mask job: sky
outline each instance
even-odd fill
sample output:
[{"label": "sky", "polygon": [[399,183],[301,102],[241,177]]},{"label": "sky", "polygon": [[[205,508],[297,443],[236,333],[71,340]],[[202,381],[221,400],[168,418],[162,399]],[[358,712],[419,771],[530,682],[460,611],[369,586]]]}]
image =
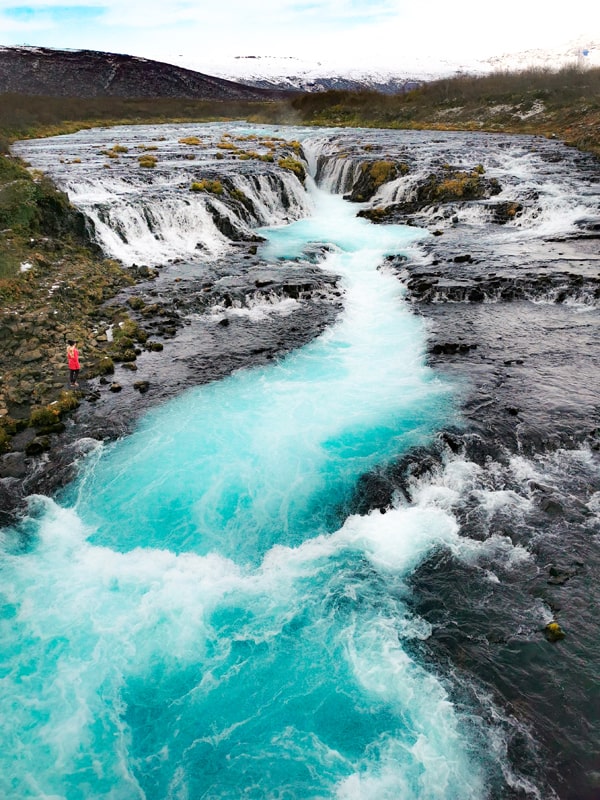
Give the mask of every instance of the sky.
[{"label": "sky", "polygon": [[481,0],[228,0],[224,5],[214,0],[11,0],[0,0],[0,46],[26,45],[76,49],[90,49],[141,56],[197,68],[235,56],[263,56],[296,57],[312,62],[370,67],[434,63],[443,60],[466,65],[475,60],[524,50],[561,48],[567,43],[584,49],[595,43],[600,48],[600,11],[596,0],[504,0],[500,3],[487,3]]}]

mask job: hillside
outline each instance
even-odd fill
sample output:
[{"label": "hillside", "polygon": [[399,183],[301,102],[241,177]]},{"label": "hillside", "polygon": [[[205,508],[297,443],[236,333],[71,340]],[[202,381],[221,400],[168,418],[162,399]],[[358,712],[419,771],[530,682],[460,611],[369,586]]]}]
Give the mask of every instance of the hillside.
[{"label": "hillside", "polygon": [[391,96],[370,92],[351,92],[333,91],[320,94],[306,94],[293,99],[290,104],[305,124],[313,125],[454,130],[474,130],[494,132],[536,134],[562,139],[568,144],[600,155],[600,67],[589,69],[567,67],[555,72],[543,69],[532,69],[514,73],[500,72],[478,77],[462,76],[430,82],[407,94]]},{"label": "hillside", "polygon": [[517,72],[531,69],[555,71],[576,65],[586,69],[600,66],[600,41],[586,38],[584,47],[582,41],[570,40],[549,49],[534,48],[522,51],[501,53],[485,58],[477,58],[457,51],[452,57],[430,50],[421,54],[399,51],[392,54],[380,53],[381,63],[365,63],[360,59],[323,54],[317,59],[308,54],[303,58],[262,54],[226,56],[210,59],[201,51],[193,55],[164,54],[161,59],[176,65],[252,86],[307,92],[320,92],[330,90],[369,90],[389,94],[405,92],[422,84],[443,78],[471,75],[483,76],[495,72]]},{"label": "hillside", "polygon": [[27,95],[92,98],[99,97],[133,97],[172,98],[206,100],[264,100],[279,96],[279,92],[252,87],[164,63],[126,55],[85,50],[55,50],[48,48],[8,47],[0,49],[0,92]]}]

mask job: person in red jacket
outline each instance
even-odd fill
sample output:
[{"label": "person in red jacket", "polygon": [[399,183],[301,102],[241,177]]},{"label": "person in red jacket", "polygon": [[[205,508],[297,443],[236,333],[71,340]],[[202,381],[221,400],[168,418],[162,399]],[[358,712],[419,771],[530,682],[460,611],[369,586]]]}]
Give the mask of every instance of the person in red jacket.
[{"label": "person in red jacket", "polygon": [[77,342],[73,340],[68,340],[67,353],[68,366],[70,371],[70,383],[73,388],[78,386],[77,380],[80,369],[79,354],[77,347]]}]

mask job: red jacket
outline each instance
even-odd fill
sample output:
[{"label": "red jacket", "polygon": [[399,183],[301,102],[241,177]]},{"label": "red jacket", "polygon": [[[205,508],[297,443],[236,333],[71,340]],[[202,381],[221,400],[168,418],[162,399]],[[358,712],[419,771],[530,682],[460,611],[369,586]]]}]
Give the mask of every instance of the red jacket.
[{"label": "red jacket", "polygon": [[78,349],[74,346],[68,346],[67,351],[68,367],[73,370],[76,369],[80,369],[79,356]]}]

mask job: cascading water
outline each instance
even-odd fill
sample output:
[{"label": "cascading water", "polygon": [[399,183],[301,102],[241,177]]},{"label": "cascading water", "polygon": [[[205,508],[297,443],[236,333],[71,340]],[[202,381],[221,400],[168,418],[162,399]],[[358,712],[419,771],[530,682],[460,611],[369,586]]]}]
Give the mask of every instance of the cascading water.
[{"label": "cascading water", "polygon": [[[343,320],[310,345],[275,366],[237,374],[225,382],[207,386],[150,415],[138,432],[100,461],[90,478],[79,488],[79,506],[90,519],[105,518],[93,540],[121,549],[149,545],[201,552],[217,550],[241,561],[257,561],[275,542],[297,544],[309,535],[335,528],[343,517],[343,509],[358,477],[379,463],[385,463],[421,440],[445,416],[444,388],[423,365],[424,342],[418,321],[400,303],[401,286],[395,278],[376,269],[386,255],[406,246],[420,234],[394,225],[381,232],[366,221],[355,219],[353,209],[341,199],[313,190],[318,201],[314,217],[270,231],[265,258],[298,256],[307,242],[327,242],[336,248],[323,265],[344,276],[346,288],[346,311]],[[122,531],[122,514],[125,507],[132,521]]]},{"label": "cascading water", "polygon": [[[96,448],[81,465],[80,477],[56,500],[32,498],[30,515],[18,528],[3,532],[2,699],[5,738],[0,786],[6,798],[100,799],[229,798],[424,800],[557,797],[551,789],[540,794],[537,764],[522,773],[508,744],[515,727],[467,670],[446,671],[445,641],[455,641],[461,667],[475,651],[484,671],[497,657],[502,672],[521,679],[530,695],[547,686],[539,626],[553,618],[543,591],[532,600],[523,589],[540,570],[529,542],[538,511],[533,494],[560,482],[544,461],[477,466],[456,456],[439,473],[412,480],[409,503],[400,496],[386,514],[351,515],[358,479],[397,460],[455,417],[452,386],[426,365],[423,323],[407,311],[402,285],[386,266],[385,255],[410,253],[412,263],[423,263],[433,238],[417,227],[377,226],[355,216],[355,207],[312,186],[307,191],[264,142],[273,135],[243,126],[206,125],[104,130],[22,145],[29,160],[50,173],[94,221],[102,247],[123,261],[156,264],[186,256],[186,274],[203,275],[204,259],[231,246],[226,230],[242,239],[268,223],[258,254],[270,267],[327,249],[321,268],[341,277],[345,308],[335,324],[312,343],[280,360],[188,391],[144,416],[130,437]],[[482,247],[484,265],[498,243],[519,264],[527,232],[570,231],[593,210],[594,197],[565,162],[546,174],[528,138],[490,152],[485,165],[524,206],[522,217],[485,233],[493,245],[483,249],[480,223],[492,213],[487,205],[426,208],[416,222],[445,220],[446,247]],[[469,169],[481,160],[488,141],[475,135],[405,132],[399,144],[396,132],[327,133],[293,129],[321,186],[340,194],[350,190],[365,158],[406,158],[411,172],[379,187],[371,204],[404,202],[440,157],[440,136],[447,160]],[[583,527],[598,510],[598,493],[586,500],[595,464],[589,453],[567,459],[582,471],[575,491]],[[130,151],[104,168],[94,151],[116,140]],[[224,186],[223,195],[189,191],[204,173]],[[150,172],[137,168],[136,148],[153,149],[159,162]],[[257,150],[241,163],[229,156],[234,141]],[[537,752],[518,721],[516,740],[528,756]],[[200,132],[205,146],[191,160],[186,137]],[[521,661],[520,647],[534,649],[541,665],[529,675],[533,657]],[[474,538],[458,535],[458,518],[468,532],[475,519],[481,523]],[[584,662],[594,645],[580,638]],[[567,535],[556,518],[557,541]]]},{"label": "cascading water", "polygon": [[269,368],[238,372],[226,380],[194,390],[147,416],[133,436],[94,453],[61,505],[39,498],[20,535],[27,541],[24,552],[9,549],[4,558],[6,603],[3,618],[5,653],[4,703],[10,707],[2,782],[6,796],[87,798],[264,797],[480,798],[485,795],[483,771],[469,746],[464,721],[457,715],[442,685],[409,655],[402,642],[428,635],[428,626],[406,610],[404,577],[433,547],[457,539],[453,518],[434,508],[400,508],[385,515],[344,518],[344,506],[360,474],[425,440],[448,412],[448,389],[423,364],[423,328],[403,307],[398,280],[377,269],[386,254],[400,252],[423,234],[397,225],[380,232],[340,200],[313,189],[315,208],[312,218],[269,231],[264,258],[294,258],[308,242],[323,242],[335,248],[325,265],[343,276],[347,309],[338,323],[312,344]]}]

